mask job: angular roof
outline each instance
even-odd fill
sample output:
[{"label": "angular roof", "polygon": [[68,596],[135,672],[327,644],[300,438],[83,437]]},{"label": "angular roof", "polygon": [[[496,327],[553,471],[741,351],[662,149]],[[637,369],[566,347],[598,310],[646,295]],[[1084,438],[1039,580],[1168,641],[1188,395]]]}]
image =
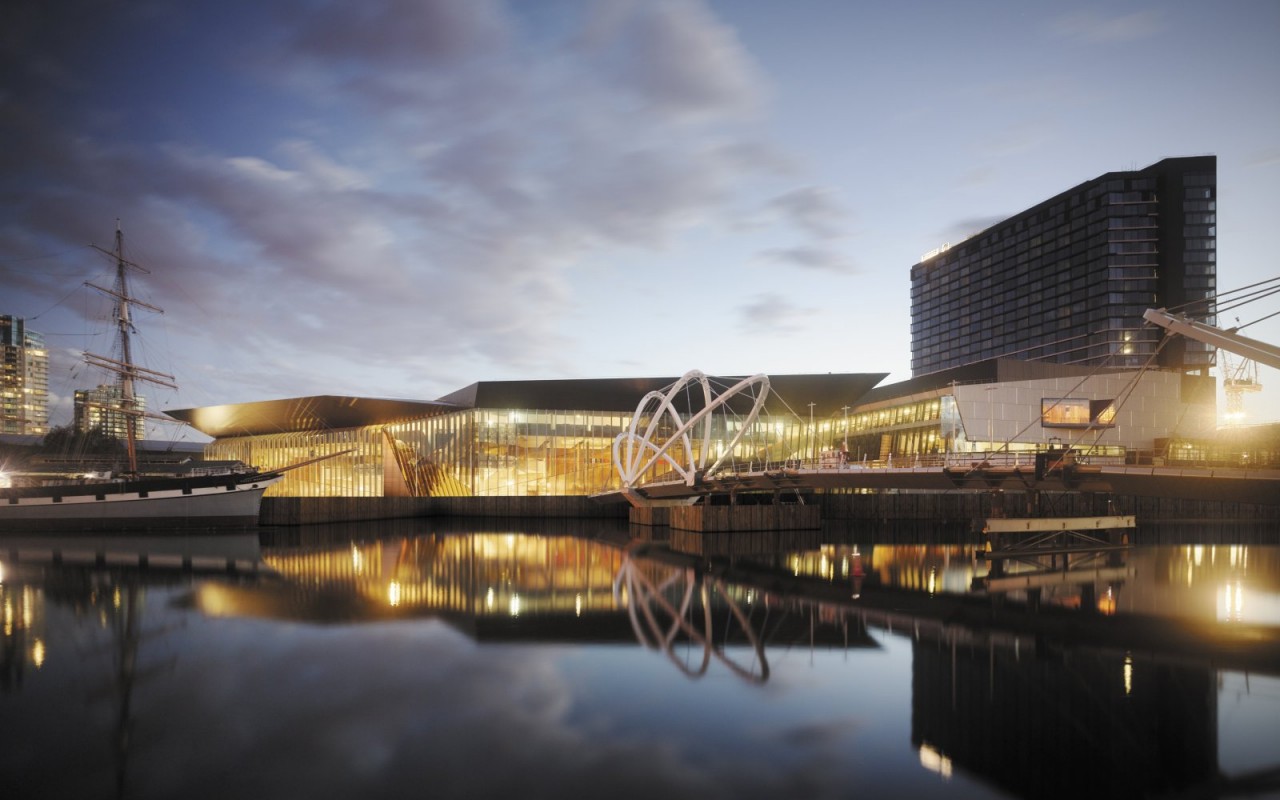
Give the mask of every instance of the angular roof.
[{"label": "angular roof", "polygon": [[[579,379],[479,382],[441,398],[437,401],[462,407],[481,408],[545,410],[582,410],[631,413],[647,393],[666,389],[680,379],[674,377],[647,378]],[[769,375],[771,391],[765,407],[771,413],[785,413],[788,408],[798,414],[808,414],[808,403],[814,402],[814,417],[825,417],[854,402],[886,377],[888,373],[866,373]],[[749,376],[707,376],[718,388],[731,386]]]},{"label": "angular roof", "polygon": [[302,431],[318,431],[360,427],[444,414],[459,410],[457,406],[428,402],[327,395],[314,396],[174,410],[164,412],[214,438]]},{"label": "angular roof", "polygon": [[442,397],[437,401],[468,408],[501,409],[560,410],[577,409],[599,411],[633,411],[640,400],[648,392],[663,389],[674,382],[676,378],[614,378],[610,379],[579,379],[479,382]]},{"label": "angular roof", "polygon": [[1120,369],[1037,361],[1028,361],[1004,357],[997,357],[949,368],[918,376],[899,382],[876,387],[865,394],[858,402],[865,404],[906,397],[923,392],[941,390],[954,382],[959,384],[992,383],[1050,379],[1054,378],[1082,376],[1097,372],[1109,373],[1131,371]]},{"label": "angular roof", "polygon": [[[631,413],[648,392],[663,390],[679,380],[669,377],[478,382],[433,401],[413,401],[326,395],[175,410],[164,412],[214,438],[288,432],[345,429],[441,415],[467,409],[574,410]],[[812,402],[814,418],[834,416],[842,407],[855,404],[888,373],[827,374],[769,375],[771,391],[765,407],[771,413],[806,415]],[[710,377],[717,386],[731,386],[747,376]]]}]

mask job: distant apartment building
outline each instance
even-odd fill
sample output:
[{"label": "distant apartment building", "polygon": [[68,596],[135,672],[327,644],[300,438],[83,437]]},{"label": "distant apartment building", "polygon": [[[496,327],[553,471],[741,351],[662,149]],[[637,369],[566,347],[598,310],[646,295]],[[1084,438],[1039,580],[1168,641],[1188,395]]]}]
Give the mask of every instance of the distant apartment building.
[{"label": "distant apartment building", "polygon": [[1142,315],[1147,309],[1165,307],[1214,324],[1210,299],[1216,294],[1216,156],[1168,158],[1138,171],[1108,173],[1079,185],[992,226],[954,246],[944,246],[926,256],[911,269],[912,375],[921,375],[997,357],[1122,368],[1156,367],[1205,373],[1213,363],[1214,349],[1175,335],[1166,342],[1163,330],[1144,325]]},{"label": "distant apartment building", "polygon": [[41,435],[48,433],[48,355],[42,335],[29,329],[24,319],[0,314],[0,434]]},{"label": "distant apartment building", "polygon": [[[136,396],[131,407],[136,413],[126,414],[121,387],[114,385],[99,385],[96,389],[76,390],[74,396],[74,422],[76,432],[82,433],[97,429],[108,436],[122,440],[128,438],[128,427],[130,415],[136,420],[138,411],[145,410],[145,398]],[[140,440],[144,439],[144,425],[136,421],[135,439]]]}]

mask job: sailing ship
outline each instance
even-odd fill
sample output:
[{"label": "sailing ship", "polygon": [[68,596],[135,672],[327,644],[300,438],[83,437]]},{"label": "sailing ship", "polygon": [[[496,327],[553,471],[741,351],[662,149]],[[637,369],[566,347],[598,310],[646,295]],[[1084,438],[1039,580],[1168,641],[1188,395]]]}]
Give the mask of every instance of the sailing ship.
[{"label": "sailing ship", "polygon": [[139,470],[138,427],[145,416],[173,422],[170,418],[147,413],[134,390],[138,381],[176,389],[175,377],[133,363],[131,342],[133,306],[158,312],[162,310],[129,294],[129,272],[149,272],[124,257],[123,233],[117,225],[114,250],[93,247],[115,260],[115,283],[111,289],[90,283],[86,285],[112,298],[115,329],[115,358],[85,352],[86,364],[114,374],[120,404],[111,406],[111,413],[123,415],[125,466],[119,472],[81,471],[78,476],[47,480],[40,485],[0,487],[0,531],[68,530],[77,531],[109,530],[242,528],[257,524],[261,498],[268,487],[280,480],[284,470],[264,471],[237,462],[223,463],[195,462],[178,470]]}]

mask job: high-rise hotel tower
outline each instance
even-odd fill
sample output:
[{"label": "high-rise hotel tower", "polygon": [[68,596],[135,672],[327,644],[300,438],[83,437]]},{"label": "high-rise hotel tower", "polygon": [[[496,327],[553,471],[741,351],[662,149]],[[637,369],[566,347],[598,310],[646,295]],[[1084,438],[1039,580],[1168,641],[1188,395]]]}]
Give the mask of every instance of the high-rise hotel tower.
[{"label": "high-rise hotel tower", "polygon": [[1134,368],[1149,363],[1159,368],[1203,371],[1213,364],[1213,348],[1175,336],[1161,348],[1164,330],[1143,325],[1144,310],[1165,307],[1214,324],[1206,299],[1216,293],[1216,156],[1168,158],[1141,170],[1108,173],[1079,185],[992,226],[958,244],[932,252],[911,268],[912,372],[919,375],[1000,356],[1060,363]]}]

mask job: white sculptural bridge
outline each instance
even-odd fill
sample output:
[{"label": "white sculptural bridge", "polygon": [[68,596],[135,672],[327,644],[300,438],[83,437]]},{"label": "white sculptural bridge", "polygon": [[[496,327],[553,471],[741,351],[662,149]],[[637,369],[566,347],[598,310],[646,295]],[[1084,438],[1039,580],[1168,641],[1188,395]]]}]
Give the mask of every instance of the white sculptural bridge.
[{"label": "white sculptural bridge", "polygon": [[[1019,464],[1017,453],[974,465],[972,453],[957,453],[924,460],[918,458],[894,464],[891,457],[884,462],[852,462],[816,453],[811,403],[807,439],[779,438],[783,422],[773,420],[767,431],[759,418],[770,399],[804,430],[803,422],[772,389],[768,375],[756,374],[727,385],[694,369],[665,389],[650,392],[642,398],[627,428],[612,441],[612,459],[622,487],[600,496],[617,495],[636,506],[689,504],[712,494],[819,490],[970,491],[988,492],[999,488],[1022,492],[1032,485],[1052,491],[1072,491],[1273,504],[1280,484],[1280,475],[1275,470],[1096,463],[1038,476],[1033,463]],[[749,435],[754,451],[745,464],[734,458]]]},{"label": "white sculptural bridge", "polygon": [[[614,439],[612,451],[614,465],[621,479],[624,491],[632,489],[652,470],[662,465],[669,466],[691,487],[700,476],[716,472],[732,454],[763,409],[770,390],[769,376],[760,374],[745,378],[717,393],[711,379],[701,371],[691,370],[666,389],[650,392],[642,398],[628,428]],[[715,460],[711,461],[715,416],[731,417],[738,422],[736,433],[723,447],[715,447]],[[687,393],[700,394],[702,407],[684,417],[675,402]],[[750,410],[744,415],[735,414],[731,402],[740,395],[753,398]],[[658,435],[665,436],[665,441],[654,441]],[[664,420],[670,427],[663,429]]]}]

